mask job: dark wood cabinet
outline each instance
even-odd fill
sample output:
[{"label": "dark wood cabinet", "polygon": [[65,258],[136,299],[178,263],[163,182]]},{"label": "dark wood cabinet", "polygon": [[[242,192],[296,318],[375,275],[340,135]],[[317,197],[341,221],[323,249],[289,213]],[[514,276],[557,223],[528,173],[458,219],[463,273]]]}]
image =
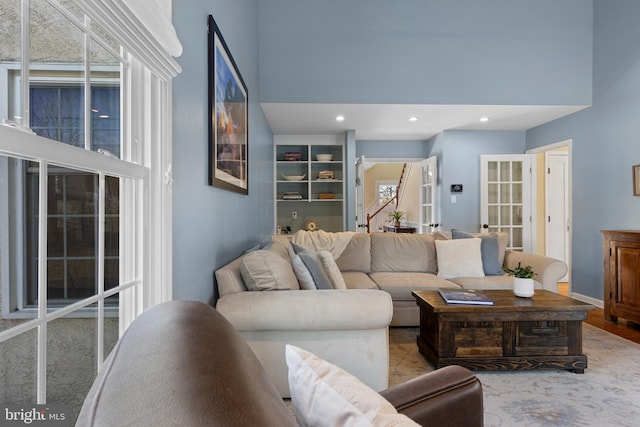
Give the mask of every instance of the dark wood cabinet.
[{"label": "dark wood cabinet", "polygon": [[617,322],[618,316],[635,323],[640,323],[640,231],[632,230],[604,230],[603,234],[604,278],[604,314],[607,321]]}]

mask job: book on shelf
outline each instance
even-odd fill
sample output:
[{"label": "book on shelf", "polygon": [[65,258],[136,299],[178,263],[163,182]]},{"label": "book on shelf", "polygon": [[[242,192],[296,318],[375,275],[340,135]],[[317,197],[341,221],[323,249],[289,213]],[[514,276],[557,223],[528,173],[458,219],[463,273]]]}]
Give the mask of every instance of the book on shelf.
[{"label": "book on shelf", "polygon": [[482,305],[492,305],[495,303],[491,299],[484,294],[476,291],[451,290],[447,289],[438,289],[438,291],[444,300],[449,304],[459,304]]}]

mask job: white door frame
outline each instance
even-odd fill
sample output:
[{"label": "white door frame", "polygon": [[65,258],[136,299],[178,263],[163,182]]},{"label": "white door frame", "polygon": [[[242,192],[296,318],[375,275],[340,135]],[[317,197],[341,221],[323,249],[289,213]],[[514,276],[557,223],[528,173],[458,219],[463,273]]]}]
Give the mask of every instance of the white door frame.
[{"label": "white door frame", "polygon": [[573,206],[572,199],[572,140],[570,139],[565,140],[532,149],[527,151],[528,154],[536,154],[554,150],[560,148],[567,147],[568,169],[568,188],[567,197],[568,195],[567,210],[568,223],[567,227],[569,236],[568,241],[568,255],[567,264],[569,267],[566,279],[569,284],[569,293],[571,293],[571,278],[572,248],[573,224],[572,217],[573,219],[572,206]]}]

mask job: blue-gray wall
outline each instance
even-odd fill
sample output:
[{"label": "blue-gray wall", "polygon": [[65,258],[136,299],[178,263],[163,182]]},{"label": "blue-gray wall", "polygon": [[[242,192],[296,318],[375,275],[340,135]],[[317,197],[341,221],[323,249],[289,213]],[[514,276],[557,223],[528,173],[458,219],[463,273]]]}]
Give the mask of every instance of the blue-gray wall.
[{"label": "blue-gray wall", "polygon": [[320,1],[270,0],[260,2],[260,74],[262,102],[517,104],[565,104],[588,105],[591,99],[592,48],[592,0],[404,0],[400,2],[385,0],[326,0]]},{"label": "blue-gray wall", "polygon": [[631,166],[640,162],[640,46],[637,42],[640,38],[640,3],[636,0],[594,0],[594,40],[593,107],[531,130],[527,132],[527,148],[533,148],[568,139],[573,139],[572,174],[573,199],[572,278],[572,291],[599,299],[603,299],[603,258],[601,229],[640,229],[640,197],[632,197]]},{"label": "blue-gray wall", "polygon": [[[525,131],[462,131],[444,131],[435,139],[431,154],[438,157],[439,168],[438,173],[439,195],[441,202],[440,225],[443,230],[454,228],[472,231],[480,231],[480,154],[523,154],[525,150]],[[456,193],[456,204],[451,203],[450,184],[463,184],[463,193]]]},{"label": "blue-gray wall", "polygon": [[[258,101],[258,0],[189,0],[188,5],[177,1],[173,1],[173,22],[185,51],[178,59],[183,71],[173,82],[173,180],[173,291],[175,299],[191,299],[207,301],[213,297],[213,271],[259,241],[268,237],[273,227],[273,138]],[[213,15],[248,87],[249,103],[249,196],[209,186],[207,175],[208,168],[207,19],[209,14]]]},{"label": "blue-gray wall", "polygon": [[413,140],[395,140],[391,141],[377,140],[357,140],[356,145],[356,157],[366,156],[366,158],[391,159],[404,159],[408,158],[419,159],[425,158],[429,155],[427,141]]}]

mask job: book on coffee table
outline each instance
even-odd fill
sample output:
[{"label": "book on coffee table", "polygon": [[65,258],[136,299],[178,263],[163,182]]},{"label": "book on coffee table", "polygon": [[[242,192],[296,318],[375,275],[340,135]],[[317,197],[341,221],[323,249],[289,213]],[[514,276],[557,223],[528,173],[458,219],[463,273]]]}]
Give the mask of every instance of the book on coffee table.
[{"label": "book on coffee table", "polygon": [[438,291],[444,300],[449,304],[461,304],[484,305],[492,305],[495,303],[490,298],[483,294],[479,292],[473,291],[451,290],[445,289],[438,289]]}]

